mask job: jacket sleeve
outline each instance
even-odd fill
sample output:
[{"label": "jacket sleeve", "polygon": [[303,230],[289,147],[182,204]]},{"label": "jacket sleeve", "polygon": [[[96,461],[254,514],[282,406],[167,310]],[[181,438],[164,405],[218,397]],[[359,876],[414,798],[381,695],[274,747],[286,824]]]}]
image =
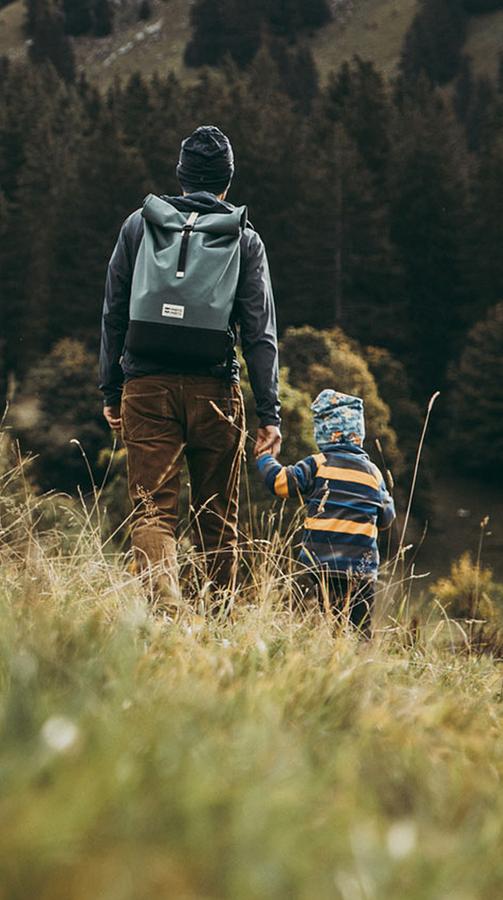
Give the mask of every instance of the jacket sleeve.
[{"label": "jacket sleeve", "polygon": [[293,465],[283,467],[271,454],[263,454],[257,461],[258,470],[267,488],[275,495],[283,498],[309,494],[313,489],[317,466],[313,455]]},{"label": "jacket sleeve", "polygon": [[280,424],[280,417],[277,332],[274,300],[267,257],[263,242],[256,232],[251,232],[247,245],[242,257],[242,262],[235,303],[235,319],[239,325],[242,350],[246,362],[259,420],[261,426]]},{"label": "jacket sleeve", "polygon": [[100,388],[103,392],[105,405],[116,405],[120,403],[124,375],[120,363],[129,321],[129,304],[132,278],[136,253],[138,246],[138,215],[133,213],[123,224],[116,244],[109,262],[106,279],[102,319],[99,368]]},{"label": "jacket sleeve", "polygon": [[384,479],[381,480],[381,506],[378,514],[377,525],[380,530],[385,530],[389,528],[395,519],[396,515],[394,501],[385,484]]},{"label": "jacket sleeve", "polygon": [[379,484],[380,504],[377,516],[377,526],[380,530],[384,530],[388,529],[396,518],[396,512],[393,498],[388,490],[383,476],[377,465],[371,462],[371,469]]}]

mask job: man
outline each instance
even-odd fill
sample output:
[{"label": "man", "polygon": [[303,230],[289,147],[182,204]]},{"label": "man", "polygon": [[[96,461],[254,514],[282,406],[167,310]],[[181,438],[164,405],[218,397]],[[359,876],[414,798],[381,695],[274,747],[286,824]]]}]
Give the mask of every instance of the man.
[{"label": "man", "polygon": [[[266,254],[262,240],[241,211],[224,200],[234,173],[234,154],[229,140],[216,126],[201,126],[183,141],[176,173],[184,196],[148,198],[143,209],[133,212],[124,222],[108,267],[103,311],[99,385],[104,393],[104,415],[112,429],[122,432],[127,452],[129,493],[133,504],[132,543],[138,569],[153,573],[158,592],[168,604],[177,603],[176,532],[181,469],[185,455],[190,473],[194,544],[204,557],[208,575],[216,589],[232,589],[236,579],[239,478],[245,429],[243,400],[239,385],[239,367],[234,348],[238,330],[256,404],[259,425],[254,454],[279,453],[281,442],[278,391],[278,355],[274,303]],[[216,331],[183,327],[190,318],[185,305],[175,300],[184,286],[196,283],[204,262],[221,259],[222,274],[215,285],[202,286],[203,315],[209,315],[212,298],[218,291],[232,290],[232,298],[220,297],[220,303],[230,302],[228,347],[218,360],[208,350]],[[148,281],[159,280],[160,264],[173,275],[170,291],[165,284],[162,304],[149,322],[133,321],[132,308],[138,309],[151,288]],[[168,334],[171,344],[163,343]]]}]

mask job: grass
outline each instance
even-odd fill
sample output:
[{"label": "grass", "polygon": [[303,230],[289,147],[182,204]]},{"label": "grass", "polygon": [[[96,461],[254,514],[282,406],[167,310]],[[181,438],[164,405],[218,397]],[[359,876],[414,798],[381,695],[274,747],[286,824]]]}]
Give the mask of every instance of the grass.
[{"label": "grass", "polygon": [[334,21],[312,37],[312,49],[320,72],[321,80],[325,80],[331,70],[337,70],[344,61],[350,61],[355,54],[374,61],[382,72],[389,77],[394,74],[400,54],[404,36],[411,22],[417,7],[417,0],[361,0],[352,4],[353,8],[345,21]]},{"label": "grass", "polygon": [[22,0],[16,0],[16,2],[1,9],[0,10],[0,56],[7,55],[14,59],[24,58],[25,53],[25,41],[22,29],[24,17],[24,5]]},{"label": "grass", "polygon": [[485,75],[497,79],[499,58],[502,50],[503,22],[503,11],[500,10],[491,14],[487,14],[470,18],[468,36],[464,50],[473,59],[474,70],[477,75]]},{"label": "grass", "polygon": [[[197,592],[176,624],[154,615],[143,588],[102,534],[99,520],[65,501],[36,498],[16,463],[4,467],[0,506],[0,686],[0,898],[54,900],[158,900],[293,900],[494,900],[503,890],[503,795],[499,789],[503,772],[501,664],[489,654],[479,655],[454,638],[463,627],[431,609],[417,633],[399,589],[371,644],[363,644],[342,624],[337,628],[314,607],[295,608],[290,549],[276,522],[248,547],[251,576],[236,597],[233,619],[215,620]],[[48,503],[57,511],[60,523],[47,529],[34,525]]]}]

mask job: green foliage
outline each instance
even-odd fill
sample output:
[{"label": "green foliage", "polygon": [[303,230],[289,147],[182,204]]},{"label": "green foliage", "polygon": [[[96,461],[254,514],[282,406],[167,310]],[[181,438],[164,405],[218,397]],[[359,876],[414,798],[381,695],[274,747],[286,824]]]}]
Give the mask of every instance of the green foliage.
[{"label": "green foliage", "polygon": [[65,33],[65,21],[61,10],[58,5],[51,0],[27,0],[27,30],[31,38],[29,52],[30,58],[34,64],[44,64],[51,63],[62,78],[69,83],[75,79],[75,62],[72,46]]},{"label": "green foliage", "polygon": [[331,388],[360,397],[364,400],[367,438],[365,447],[382,469],[382,461],[376,453],[375,440],[379,439],[384,451],[388,467],[398,476],[403,472],[404,463],[403,456],[397,445],[397,438],[390,422],[390,410],[380,397],[377,385],[366,362],[340,330],[317,331],[307,326],[297,329],[287,329],[281,341],[281,358],[288,368],[292,385],[307,392],[312,401],[322,389]]},{"label": "green foliage", "polygon": [[495,11],[503,8],[503,0],[463,0],[463,4],[466,11],[472,15],[481,15]]},{"label": "green foliage", "polygon": [[37,484],[43,489],[74,490],[77,484],[88,490],[90,483],[82,452],[86,454],[89,464],[95,469],[98,455],[106,440],[107,431],[96,392],[97,374],[96,354],[88,351],[83,344],[75,340],[62,339],[51,352],[28,371],[12,406],[12,420],[23,447],[39,455],[33,465]]},{"label": "green foliage", "polygon": [[495,583],[491,569],[474,562],[468,552],[463,554],[460,558],[452,563],[449,577],[442,577],[430,587],[430,591],[451,618],[469,619],[483,619],[487,621],[498,621],[501,625],[501,612],[498,608],[503,602],[503,589]]},{"label": "green foliage", "polygon": [[333,71],[330,75],[322,99],[325,113],[332,121],[341,123],[356,146],[360,155],[369,169],[376,177],[376,186],[384,189],[390,150],[390,137],[389,128],[392,109],[383,76],[372,63],[356,56],[351,63],[345,62],[338,71]]},{"label": "green foliage", "polygon": [[401,70],[406,79],[412,82],[424,72],[434,84],[444,84],[452,79],[459,69],[461,61],[461,52],[466,38],[467,18],[461,0],[421,0],[419,9],[405,38],[401,60]]},{"label": "green foliage", "polygon": [[405,98],[400,116],[396,118],[389,188],[390,200],[391,237],[404,272],[407,316],[405,321],[408,369],[415,395],[423,405],[427,396],[444,385],[448,363],[458,347],[470,316],[473,312],[473,296],[467,273],[471,258],[470,245],[471,227],[468,216],[468,163],[459,129],[440,97],[423,81],[418,84],[415,98]]},{"label": "green foliage", "polygon": [[223,63],[228,53],[239,67],[245,67],[253,60],[261,43],[262,34],[268,29],[276,36],[292,40],[304,29],[318,28],[327,23],[331,17],[328,0],[282,0],[281,4],[272,0],[258,0],[254,4],[243,0],[196,0],[191,9],[192,36],[185,50],[185,63],[190,66],[210,65],[217,66]]},{"label": "green foliage", "polygon": [[472,328],[467,337],[465,346],[458,363],[451,371],[451,387],[450,404],[452,427],[450,438],[451,450],[459,466],[469,471],[483,474],[485,478],[499,482],[503,449],[503,436],[501,425],[503,414],[503,388],[501,350],[503,343],[503,303],[499,303],[489,311],[487,317]]},{"label": "green foliage", "polygon": [[138,17],[140,21],[145,21],[151,18],[152,13],[152,9],[151,5],[150,0],[141,0],[141,2],[138,11]]},{"label": "green foliage", "polygon": [[254,57],[260,44],[261,31],[263,20],[263,11],[260,3],[249,3],[242,0],[232,0],[226,3],[221,0],[197,0],[192,6],[190,14],[193,33],[185,52],[185,63],[190,66],[199,66],[205,64],[215,66],[221,64],[228,53],[239,66],[246,66]]},{"label": "green foliage", "polygon": [[503,255],[501,251],[501,196],[503,181],[503,140],[500,139],[484,150],[478,158],[473,182],[471,202],[472,227],[473,283],[477,298],[476,315],[474,321],[483,317],[489,307],[499,303],[503,295]]}]

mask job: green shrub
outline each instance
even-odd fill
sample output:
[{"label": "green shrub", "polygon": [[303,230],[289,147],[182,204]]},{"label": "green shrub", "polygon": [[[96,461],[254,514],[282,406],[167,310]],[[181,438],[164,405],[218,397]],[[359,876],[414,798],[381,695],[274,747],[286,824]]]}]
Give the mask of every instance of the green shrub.
[{"label": "green shrub", "polygon": [[378,387],[366,361],[357,349],[357,345],[345,336],[340,329],[318,331],[308,326],[298,328],[288,328],[281,342],[281,359],[288,368],[292,386],[309,394],[309,403],[323,388],[331,388],[362,397],[364,401],[367,437],[365,447],[382,469],[382,461],[375,449],[375,442],[378,438],[383,448],[387,466],[397,477],[404,471],[404,457],[398,446],[396,433],[391,425],[390,410],[379,394]]},{"label": "green shrub", "polygon": [[451,618],[462,619],[480,619],[489,621],[500,620],[500,613],[497,606],[503,602],[503,588],[494,582],[492,570],[472,561],[470,553],[466,552],[459,559],[454,561],[451,566],[450,575],[439,579],[431,586],[430,591]]},{"label": "green shrub", "polygon": [[55,489],[73,491],[78,484],[88,491],[90,480],[82,450],[86,454],[90,467],[95,470],[99,453],[107,441],[108,430],[102,412],[97,389],[98,376],[96,354],[92,353],[79,341],[65,338],[57,343],[50,353],[31,367],[14,399],[10,416],[15,431],[19,436],[23,449],[38,454],[33,466],[36,481],[43,490]]}]

